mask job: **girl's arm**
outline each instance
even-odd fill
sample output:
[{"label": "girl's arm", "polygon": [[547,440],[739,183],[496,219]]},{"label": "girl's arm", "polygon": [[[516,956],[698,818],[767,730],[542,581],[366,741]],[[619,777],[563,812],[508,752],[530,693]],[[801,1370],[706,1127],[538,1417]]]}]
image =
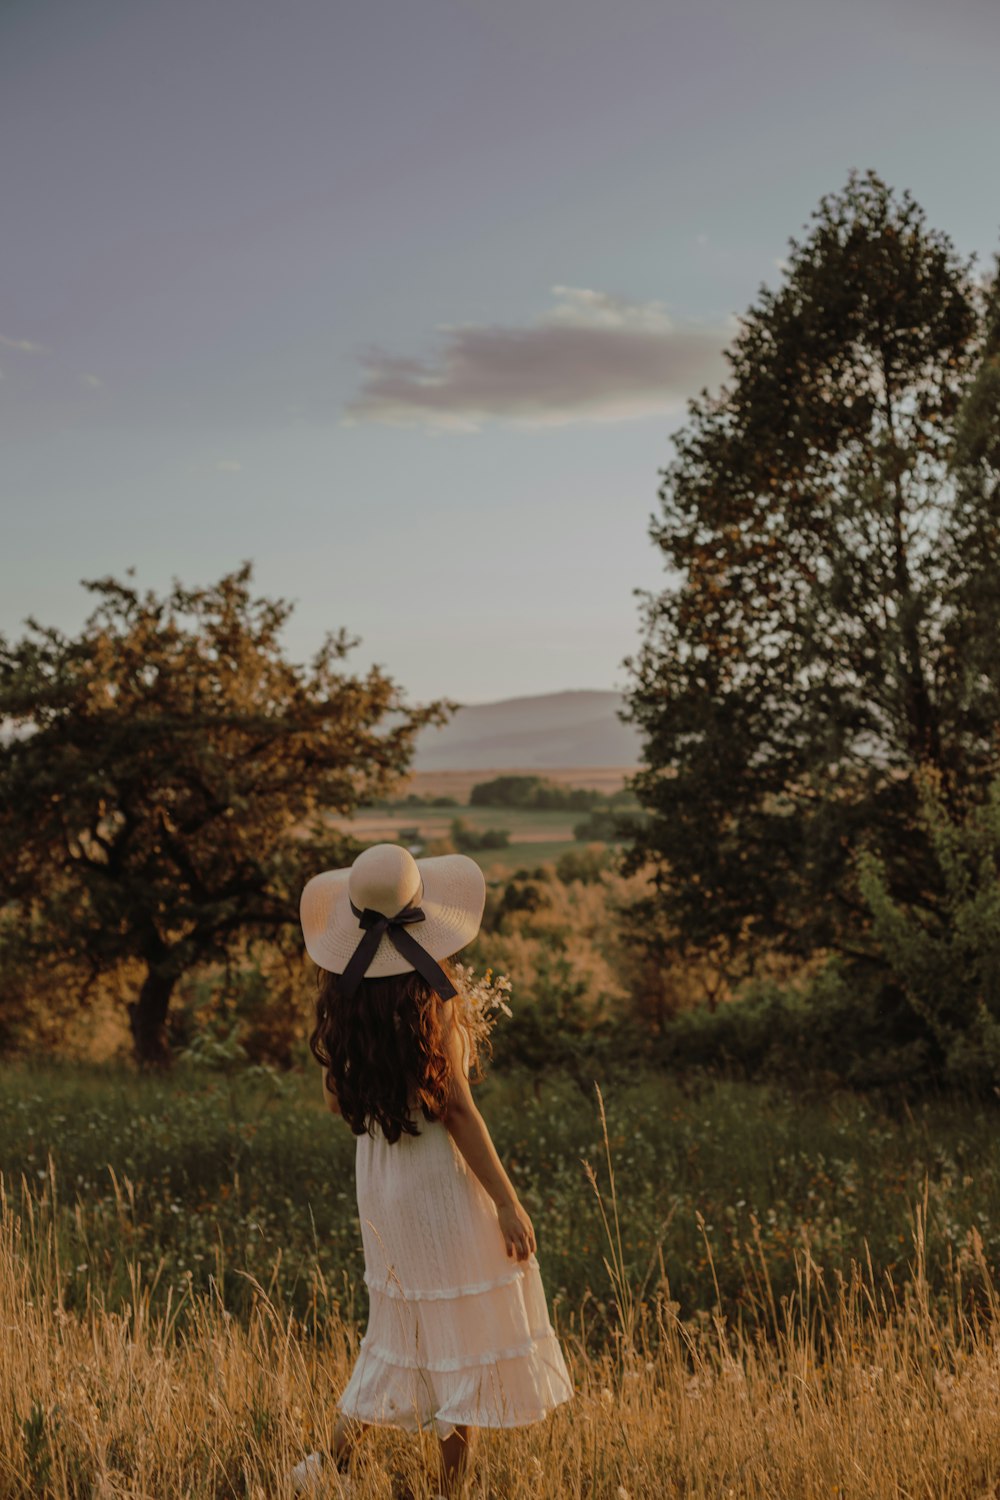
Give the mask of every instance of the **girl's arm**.
[{"label": "girl's arm", "polygon": [[452,1081],[447,1109],[441,1119],[461,1153],[496,1206],[500,1228],[504,1238],[508,1256],[514,1254],[518,1260],[525,1260],[537,1247],[531,1220],[521,1205],[497,1152],[485,1122],[474,1101],[465,1069],[460,1028],[453,1024],[448,1030],[447,1049],[451,1066]]}]

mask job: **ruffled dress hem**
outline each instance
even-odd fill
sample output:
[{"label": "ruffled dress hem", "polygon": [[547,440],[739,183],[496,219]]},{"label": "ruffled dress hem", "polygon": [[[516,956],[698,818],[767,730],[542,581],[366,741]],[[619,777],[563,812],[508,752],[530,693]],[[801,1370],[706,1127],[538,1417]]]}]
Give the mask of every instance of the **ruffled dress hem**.
[{"label": "ruffled dress hem", "polygon": [[421,1370],[433,1373],[450,1373],[465,1369],[489,1365],[501,1360],[519,1358],[534,1353],[537,1344],[546,1338],[555,1336],[555,1331],[549,1327],[531,1334],[528,1341],[512,1347],[492,1352],[441,1360],[423,1360],[408,1357],[374,1342],[368,1343],[362,1341],[361,1350],[366,1356],[376,1358],[399,1369]]},{"label": "ruffled dress hem", "polygon": [[574,1394],[553,1328],[538,1332],[530,1344],[461,1362],[437,1362],[437,1368],[403,1361],[398,1354],[362,1340],[357,1365],[336,1407],[346,1416],[374,1425],[394,1427],[409,1432],[432,1428],[443,1438],[458,1425],[493,1428],[521,1427],[544,1421],[558,1406],[570,1400]]},{"label": "ruffled dress hem", "polygon": [[449,1417],[440,1411],[423,1420],[414,1417],[412,1421],[405,1421],[398,1417],[390,1419],[378,1414],[370,1414],[354,1409],[348,1410],[338,1403],[336,1408],[350,1418],[376,1426],[387,1427],[410,1433],[432,1428],[440,1438],[447,1438],[457,1426],[464,1426],[508,1429],[532,1425],[546,1420],[557,1406],[571,1400],[571,1394],[562,1396],[550,1406],[538,1408],[531,1414],[524,1414],[515,1420],[485,1421],[477,1412],[459,1413]]}]

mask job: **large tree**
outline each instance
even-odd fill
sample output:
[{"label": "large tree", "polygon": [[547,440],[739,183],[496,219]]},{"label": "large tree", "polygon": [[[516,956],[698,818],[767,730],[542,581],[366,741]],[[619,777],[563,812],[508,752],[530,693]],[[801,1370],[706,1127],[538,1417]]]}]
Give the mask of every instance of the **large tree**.
[{"label": "large tree", "polygon": [[907,192],[899,199],[874,172],[851,172],[844,192],[822,198],[805,241],[793,240],[779,289],[762,288],[726,356],[732,372],[716,396],[702,390],[674,444],[650,530],[670,575],[662,592],[644,594],[642,647],[625,662],[631,677],[626,714],[645,734],[644,765],[631,784],[652,816],[637,836],[628,868],[650,863],[656,880],[642,916],[661,918],[687,952],[721,943],[749,954],[764,940],[773,950],[805,955],[824,947],[876,961],[853,858],[861,840],[880,848],[899,899],[933,907],[937,900],[916,815],[915,771],[924,764],[936,768],[953,812],[981,794],[1000,751],[1000,376],[996,289],[935,230]]},{"label": "large tree", "polygon": [[0,719],[6,734],[0,749],[0,901],[17,969],[57,948],[80,965],[82,994],[95,978],[128,960],[140,960],[146,975],[129,1009],[136,1054],[144,1062],[163,1062],[169,1054],[164,1027],[177,978],[202,963],[225,961],[250,937],[279,940],[297,927],[300,888],[314,871],[346,862],[356,846],[329,826],[326,814],[344,814],[388,789],[407,767],[418,728],[443,721],[452,703],[407,707],[393,681],[377,666],[362,676],[346,675],[338,666],[357,640],[329,632],[308,668],[286,661],[278,635],[292,608],[284,601],[251,598],[248,562],[207,589],[186,589],[176,582],[164,600],[109,578],[83,582],[103,599],[74,639],[29,617],[29,634],[13,645],[0,637]]}]

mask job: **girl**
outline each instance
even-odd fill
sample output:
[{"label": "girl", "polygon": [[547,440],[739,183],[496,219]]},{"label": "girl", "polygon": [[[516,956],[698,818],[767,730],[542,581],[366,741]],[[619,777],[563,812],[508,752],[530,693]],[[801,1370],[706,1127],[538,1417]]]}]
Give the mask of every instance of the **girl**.
[{"label": "girl", "polygon": [[[356,1365],[339,1401],[332,1459],[346,1470],[355,1438],[372,1422],[414,1430],[433,1423],[440,1445],[440,1484],[449,1498],[459,1493],[465,1472],[470,1428],[519,1426],[539,1421],[574,1394],[562,1352],[549,1320],[532,1223],[517,1197],[471,1094],[468,1075],[474,1049],[454,1005],[455,988],[440,962],[467,945],[479,930],[487,888],[476,861],[460,853],[416,860],[400,845],[378,844],[365,849],[348,869],[323,872],[310,880],[301,895],[300,914],[306,950],[322,971],[311,1049],[324,1068],[323,1091],[328,1107],[347,1121],[357,1138],[356,1177],[370,1315]],[[292,1473],[299,1493],[316,1487],[331,1465],[321,1454],[311,1454]]]}]

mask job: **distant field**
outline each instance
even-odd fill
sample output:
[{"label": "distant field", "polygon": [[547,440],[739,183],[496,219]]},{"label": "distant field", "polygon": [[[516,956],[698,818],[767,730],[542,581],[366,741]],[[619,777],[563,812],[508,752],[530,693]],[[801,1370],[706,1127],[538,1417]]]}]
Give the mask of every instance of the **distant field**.
[{"label": "distant field", "polygon": [[545,862],[554,861],[574,845],[573,825],[587,816],[583,812],[520,811],[462,806],[450,809],[411,807],[360,814],[352,819],[333,820],[363,842],[395,842],[402,828],[419,829],[419,844],[448,836],[451,819],[458,816],[470,827],[480,831],[490,828],[501,828],[510,831],[511,843],[505,848],[476,851],[472,853],[488,878],[504,878],[521,867],[533,868]]},{"label": "distant field", "polygon": [[573,839],[573,826],[588,815],[582,811],[538,811],[465,806],[442,808],[403,805],[385,809],[361,809],[353,817],[334,820],[362,839],[395,838],[400,828],[418,828],[424,840],[448,835],[451,820],[458,817],[471,828],[481,832],[489,828],[508,830],[512,842],[525,843],[560,842]]},{"label": "distant field", "polygon": [[399,796],[404,797],[409,793],[433,796],[448,795],[466,803],[473,786],[506,775],[539,775],[548,780],[574,788],[593,789],[610,794],[623,788],[626,778],[634,774],[638,768],[634,766],[541,769],[533,772],[520,768],[513,770],[502,767],[479,770],[417,771],[400,784]]},{"label": "distant field", "polygon": [[[573,842],[573,827],[587,817],[586,811],[529,810],[468,806],[468,798],[474,785],[508,774],[524,775],[533,773],[487,770],[415,773],[397,792],[399,800],[387,808],[361,808],[353,817],[329,819],[364,842],[396,841],[403,829],[416,829],[421,843],[449,836],[451,820],[458,817],[474,830],[500,829],[509,832],[511,843],[506,849],[483,850],[474,855],[487,875],[503,876],[519,868],[557,859]],[[593,789],[609,795],[621,789],[630,772],[628,767],[547,770],[536,773],[566,786]],[[421,805],[406,805],[403,799],[409,794],[453,797],[461,805],[439,808]]]}]

